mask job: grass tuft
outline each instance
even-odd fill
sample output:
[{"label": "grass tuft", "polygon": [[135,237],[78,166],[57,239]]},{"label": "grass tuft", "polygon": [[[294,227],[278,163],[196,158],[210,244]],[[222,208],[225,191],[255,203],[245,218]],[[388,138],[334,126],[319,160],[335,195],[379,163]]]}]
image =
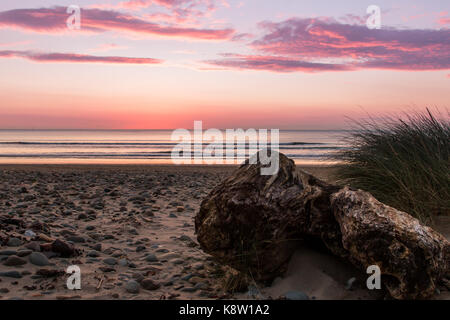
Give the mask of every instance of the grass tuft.
[{"label": "grass tuft", "polygon": [[333,154],[333,159],[340,161],[344,164],[338,167],[337,176],[339,182],[370,192],[379,200],[391,206],[408,213],[426,223],[431,223],[433,215],[450,215],[450,115],[437,117],[428,109],[424,112],[420,112],[410,115],[384,118],[380,120],[354,121],[355,128],[343,139],[350,147]]}]

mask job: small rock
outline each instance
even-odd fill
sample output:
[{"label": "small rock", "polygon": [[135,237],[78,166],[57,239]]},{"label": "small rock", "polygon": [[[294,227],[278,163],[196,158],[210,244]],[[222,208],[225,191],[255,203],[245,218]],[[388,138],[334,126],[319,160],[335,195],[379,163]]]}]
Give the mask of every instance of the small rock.
[{"label": "small rock", "polygon": [[12,237],[14,238],[10,238],[7,243],[7,246],[13,247],[17,247],[22,245],[22,241],[20,239],[16,238]]},{"label": "small rock", "polygon": [[100,255],[101,254],[97,251],[94,250],[90,251],[87,253],[88,258],[89,257],[99,257]]},{"label": "small rock", "polygon": [[70,244],[58,239],[56,239],[56,240],[52,242],[51,247],[52,251],[58,253],[63,257],[71,257],[75,255],[75,250],[73,246],[73,245]]},{"label": "small rock", "polygon": [[79,220],[83,220],[88,218],[87,214],[83,213],[80,213],[77,218]]},{"label": "small rock", "polygon": [[141,245],[136,248],[136,252],[140,252],[145,250],[147,248],[145,246]]},{"label": "small rock", "polygon": [[46,266],[50,264],[48,258],[44,255],[42,253],[36,252],[34,252],[30,254],[29,259],[30,263],[31,263],[38,266]]},{"label": "small rock", "polygon": [[17,266],[26,264],[27,262],[23,259],[15,255],[12,255],[8,257],[4,263],[5,266]]},{"label": "small rock", "polygon": [[156,290],[160,288],[160,284],[157,283],[150,279],[145,279],[141,281],[141,285],[145,290],[149,290],[151,291]]},{"label": "small rock", "polygon": [[123,267],[129,266],[128,265],[128,260],[124,258],[122,260],[121,258],[118,262],[119,265]]},{"label": "small rock", "polygon": [[176,265],[183,264],[184,262],[184,260],[179,258],[175,259],[174,259],[170,261],[172,263]]},{"label": "small rock", "polygon": [[145,258],[146,261],[149,262],[157,262],[158,260],[158,258],[153,254],[148,254]]},{"label": "small rock", "polygon": [[36,236],[36,233],[31,230],[26,230],[24,234],[26,237],[30,237],[32,238]]},{"label": "small rock", "polygon": [[135,294],[139,293],[140,289],[140,286],[138,282],[134,280],[131,280],[127,282],[125,286],[126,291],[130,293]]},{"label": "small rock", "polygon": [[38,252],[41,251],[40,246],[41,245],[37,242],[33,241],[34,242],[27,243],[25,246],[26,248],[31,250],[34,251]]},{"label": "small rock", "polygon": [[0,256],[5,256],[16,255],[17,253],[17,251],[15,250],[4,250],[0,251]]},{"label": "small rock", "polygon": [[45,242],[50,242],[54,241],[54,239],[46,235],[46,234],[41,233],[38,235],[39,239],[40,240],[41,240]]},{"label": "small rock", "polygon": [[23,257],[27,256],[33,252],[32,250],[26,249],[21,249],[23,250],[19,250],[17,253],[17,256],[22,257]]},{"label": "small rock", "polygon": [[70,236],[66,238],[69,241],[76,243],[84,243],[86,241],[83,237],[79,236]]},{"label": "small rock", "polygon": [[196,263],[192,265],[193,269],[197,270],[201,270],[204,269],[204,264],[200,262],[199,262],[197,263]]},{"label": "small rock", "polygon": [[309,300],[309,296],[304,293],[300,291],[289,291],[291,292],[287,292],[284,296],[285,296],[287,300]]},{"label": "small rock", "polygon": [[45,278],[49,278],[61,276],[65,274],[65,272],[61,270],[51,269],[40,269],[35,273]]},{"label": "small rock", "polygon": [[12,271],[0,272],[0,277],[5,277],[18,278],[22,278],[22,274],[19,272],[14,270]]},{"label": "small rock", "polygon": [[117,264],[117,260],[114,258],[107,258],[103,260],[104,263],[108,265],[111,265],[112,266]]},{"label": "small rock", "polygon": [[181,280],[188,281],[193,277],[195,276],[193,274],[189,274],[181,278]]}]

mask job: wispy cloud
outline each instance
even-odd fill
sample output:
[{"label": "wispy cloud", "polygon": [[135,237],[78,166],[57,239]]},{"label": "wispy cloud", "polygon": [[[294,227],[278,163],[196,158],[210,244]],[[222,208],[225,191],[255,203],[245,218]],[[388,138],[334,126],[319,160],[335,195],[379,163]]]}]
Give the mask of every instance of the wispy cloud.
[{"label": "wispy cloud", "polygon": [[307,72],[309,73],[325,71],[346,71],[355,69],[351,65],[327,63],[317,63],[288,58],[281,56],[242,55],[229,54],[224,54],[225,59],[210,60],[205,63],[226,68],[240,69],[263,70],[275,72]]},{"label": "wispy cloud", "polygon": [[294,71],[314,72],[336,70],[344,71],[362,69],[421,70],[441,70],[450,69],[450,29],[405,29],[387,28],[376,30],[369,30],[366,26],[358,24],[345,24],[332,19],[290,19],[279,23],[265,22],[260,25],[266,33],[259,39],[250,43],[249,47],[258,54],[254,56],[229,55],[224,58],[206,62],[215,65],[241,69],[251,69],[283,72]]},{"label": "wispy cloud", "polygon": [[[127,13],[111,10],[91,9],[82,9],[82,22],[81,31],[99,32],[114,31],[171,37],[179,37],[208,40],[222,40],[230,38],[234,33],[234,29],[212,29],[204,28],[182,27],[175,25],[166,25],[155,23]],[[66,22],[68,15],[65,7],[57,6],[58,7],[33,9],[18,9],[0,12],[0,28],[13,27],[35,32],[52,33],[63,32],[67,30]]]},{"label": "wispy cloud", "polygon": [[52,62],[73,63],[98,63],[121,64],[159,64],[163,62],[162,60],[149,58],[119,57],[121,56],[96,56],[83,54],[67,53],[46,53],[27,51],[4,50],[0,52],[0,58],[22,58],[36,62],[48,63]]}]

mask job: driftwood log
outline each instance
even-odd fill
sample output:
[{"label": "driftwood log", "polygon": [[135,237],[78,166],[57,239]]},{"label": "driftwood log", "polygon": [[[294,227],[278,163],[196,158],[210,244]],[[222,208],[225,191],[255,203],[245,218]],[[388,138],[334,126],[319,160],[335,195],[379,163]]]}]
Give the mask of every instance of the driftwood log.
[{"label": "driftwood log", "polygon": [[213,256],[220,262],[247,273],[259,281],[269,281],[283,273],[294,250],[306,240],[320,241],[332,253],[350,262],[364,272],[369,265],[376,265],[381,269],[382,283],[395,299],[417,299],[430,297],[435,291],[437,281],[448,275],[450,264],[450,245],[444,237],[408,214],[383,204],[366,192],[328,184],[302,171],[297,171],[293,161],[280,153],[279,158],[280,169],[276,175],[266,176],[260,174],[261,165],[245,163],[232,175],[215,188],[203,201],[195,219],[197,237],[202,249]]}]

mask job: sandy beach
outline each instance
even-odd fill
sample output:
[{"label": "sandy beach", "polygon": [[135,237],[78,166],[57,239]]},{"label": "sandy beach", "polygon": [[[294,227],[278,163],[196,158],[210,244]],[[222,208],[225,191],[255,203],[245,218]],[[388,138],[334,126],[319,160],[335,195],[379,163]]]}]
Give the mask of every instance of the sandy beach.
[{"label": "sandy beach", "polygon": [[[252,284],[247,292],[230,294],[224,291],[221,279],[223,268],[199,248],[194,231],[193,220],[202,200],[214,187],[234,170],[235,166],[107,165],[0,165],[0,172],[0,299],[234,299],[283,298],[288,291],[303,291],[311,299],[383,299],[385,295],[364,289],[365,276],[349,265],[328,254],[305,247],[294,254],[286,274],[267,288]],[[67,290],[65,269],[71,265],[78,265],[81,271],[81,290]],[[333,181],[333,167],[301,167],[325,181]],[[57,239],[74,248],[73,254],[66,257],[47,245]],[[449,239],[450,222],[442,219],[435,228]],[[448,291],[443,288],[434,299],[449,299]]]}]

